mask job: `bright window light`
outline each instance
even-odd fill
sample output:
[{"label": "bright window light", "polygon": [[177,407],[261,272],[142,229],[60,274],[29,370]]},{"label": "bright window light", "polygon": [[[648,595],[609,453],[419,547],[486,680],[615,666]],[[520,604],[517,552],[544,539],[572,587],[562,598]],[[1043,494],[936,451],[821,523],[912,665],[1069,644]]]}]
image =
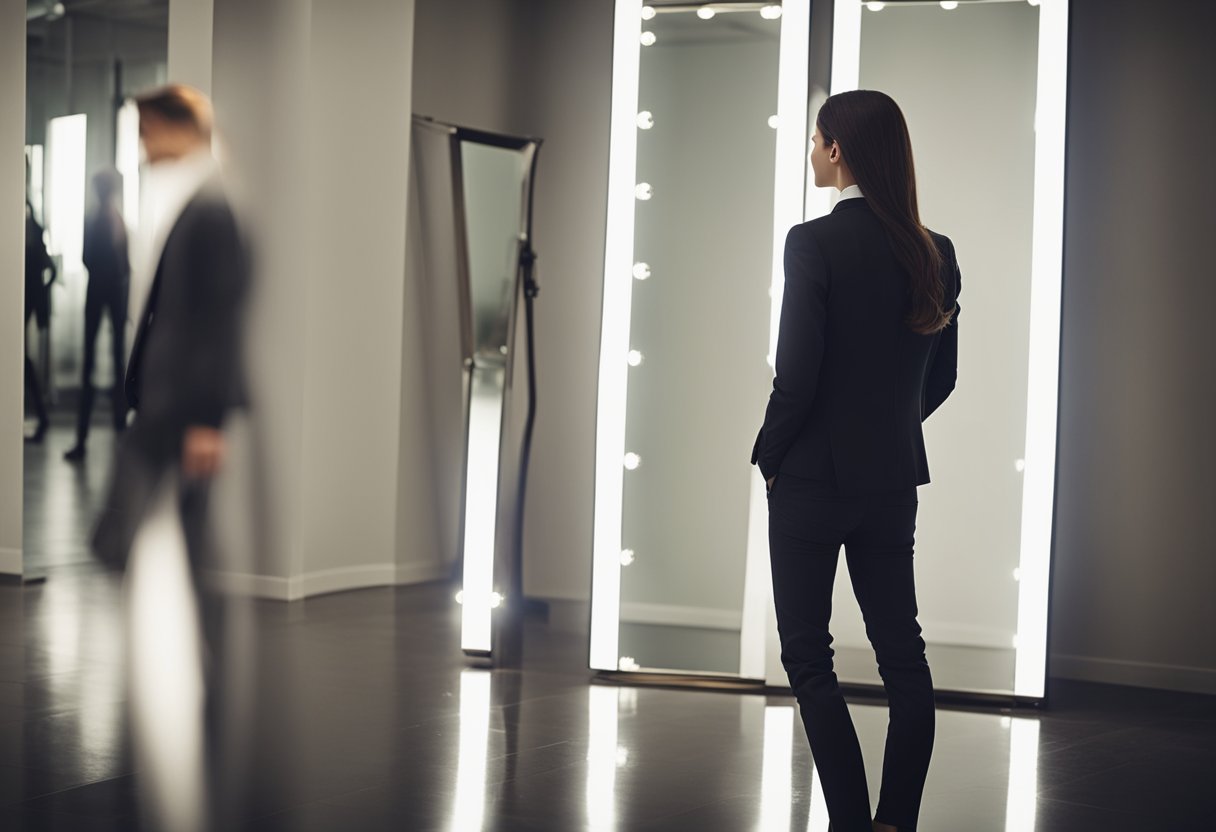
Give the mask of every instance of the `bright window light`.
[{"label": "bright window light", "polygon": [[87,116],[82,114],[54,118],[50,121],[47,150],[48,170],[46,189],[47,228],[50,252],[61,256],[65,274],[73,274],[82,271],[83,228],[85,208]]},{"label": "bright window light", "polygon": [[591,623],[589,661],[593,669],[616,670],[618,666],[623,471],[620,462],[625,453],[628,366],[619,359],[629,348],[632,284],[630,274],[643,280],[650,268],[634,261],[634,220],[637,149],[636,118],[638,111],[641,0],[616,0],[614,26],[613,73],[601,339],[598,381]]}]

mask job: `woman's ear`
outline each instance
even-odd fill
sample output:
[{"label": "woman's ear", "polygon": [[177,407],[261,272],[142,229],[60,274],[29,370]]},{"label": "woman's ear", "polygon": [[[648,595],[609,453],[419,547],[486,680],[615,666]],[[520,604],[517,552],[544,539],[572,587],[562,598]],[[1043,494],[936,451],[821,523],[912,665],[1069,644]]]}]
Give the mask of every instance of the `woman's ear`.
[{"label": "woman's ear", "polygon": [[829,154],[829,158],[834,164],[840,160],[840,152],[838,143],[833,143],[830,150]]}]

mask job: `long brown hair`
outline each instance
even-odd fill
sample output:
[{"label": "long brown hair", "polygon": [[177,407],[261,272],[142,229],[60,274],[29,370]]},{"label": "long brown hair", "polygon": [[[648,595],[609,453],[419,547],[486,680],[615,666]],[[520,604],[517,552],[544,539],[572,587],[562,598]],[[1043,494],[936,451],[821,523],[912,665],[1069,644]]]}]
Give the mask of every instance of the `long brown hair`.
[{"label": "long brown hair", "polygon": [[949,323],[954,310],[945,310],[945,289],[942,277],[943,258],[930,234],[920,222],[911,141],[902,111],[892,98],[880,91],[858,90],[830,96],[819,111],[817,125],[825,146],[838,142],[847,165],[868,203],[885,228],[896,258],[908,273],[910,306],[906,322],[914,332],[927,335],[938,332]]}]

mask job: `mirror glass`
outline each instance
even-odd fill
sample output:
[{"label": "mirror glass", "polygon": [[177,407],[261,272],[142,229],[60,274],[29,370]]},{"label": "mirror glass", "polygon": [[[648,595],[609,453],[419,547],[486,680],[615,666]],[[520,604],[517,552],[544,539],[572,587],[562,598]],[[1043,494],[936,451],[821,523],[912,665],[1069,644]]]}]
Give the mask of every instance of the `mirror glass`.
[{"label": "mirror glass", "polygon": [[[1035,172],[1035,123],[1040,9],[1025,2],[964,4],[949,12],[936,5],[896,6],[861,13],[860,87],[888,92],[904,110],[913,142],[922,221],[954,240],[962,274],[958,387],[950,399],[924,426],[933,482],[921,488],[916,547],[918,601],[928,656],[938,689],[1004,693],[1014,689],[1024,466],[1026,443]],[[843,682],[881,683],[847,575],[838,575],[832,625],[837,673]]]},{"label": "mirror glass", "polygon": [[507,349],[509,324],[518,265],[520,244],[524,229],[524,187],[528,173],[528,158],[522,150],[494,146],[464,140],[460,142],[468,254],[468,263],[474,360],[479,364],[486,362],[502,365]]},{"label": "mirror glass", "polygon": [[772,377],[764,358],[769,323],[779,58],[781,18],[753,3],[718,3],[708,20],[694,8],[654,6],[657,13],[643,24],[639,70],[634,255],[636,262],[630,317],[622,519],[619,627],[620,669],[663,669],[723,674],[738,674],[752,470],[748,457]]}]

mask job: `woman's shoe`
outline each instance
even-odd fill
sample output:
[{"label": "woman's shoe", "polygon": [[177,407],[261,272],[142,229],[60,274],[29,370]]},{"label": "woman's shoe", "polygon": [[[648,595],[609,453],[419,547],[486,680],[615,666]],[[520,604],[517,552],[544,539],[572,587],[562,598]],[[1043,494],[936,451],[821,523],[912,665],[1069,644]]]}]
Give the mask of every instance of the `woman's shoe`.
[{"label": "woman's shoe", "polygon": [[25,439],[25,441],[36,444],[41,444],[49,427],[49,420],[44,418],[40,420],[34,433]]}]

